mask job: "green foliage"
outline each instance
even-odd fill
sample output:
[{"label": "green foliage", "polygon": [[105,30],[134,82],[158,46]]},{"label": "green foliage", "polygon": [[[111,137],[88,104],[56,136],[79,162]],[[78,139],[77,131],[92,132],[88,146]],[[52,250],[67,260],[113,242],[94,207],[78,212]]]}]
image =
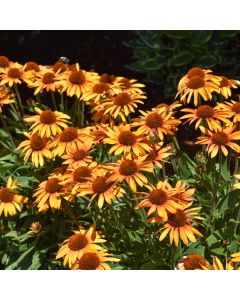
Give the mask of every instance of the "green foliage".
[{"label": "green foliage", "polygon": [[146,74],[146,81],[160,85],[164,90],[165,94],[165,98],[173,98],[176,93],[177,83],[181,76],[185,75],[187,70],[194,66],[205,68],[210,68],[218,72],[224,72],[225,76],[233,77],[240,74],[237,66],[236,55],[239,50],[240,40],[240,31],[215,31],[207,30],[189,31],[185,30],[161,31],[135,31],[136,39],[124,43],[133,49],[133,63],[126,65],[127,69]]}]

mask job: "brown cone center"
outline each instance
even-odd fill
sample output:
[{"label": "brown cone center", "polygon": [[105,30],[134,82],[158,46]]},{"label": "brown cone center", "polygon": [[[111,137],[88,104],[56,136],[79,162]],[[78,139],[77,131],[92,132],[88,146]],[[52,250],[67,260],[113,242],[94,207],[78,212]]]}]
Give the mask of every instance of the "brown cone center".
[{"label": "brown cone center", "polygon": [[10,68],[8,71],[8,77],[9,77],[13,79],[20,79],[21,77],[21,71],[17,68]]},{"label": "brown cone center", "polygon": [[85,76],[82,71],[82,70],[74,70],[70,73],[69,78],[70,83],[80,85],[85,83],[86,79],[85,80]]},{"label": "brown cone center", "polygon": [[150,113],[147,117],[145,121],[146,126],[148,126],[150,128],[157,128],[162,127],[163,123],[163,119],[161,115],[156,112],[152,112],[154,113]]},{"label": "brown cone center", "polygon": [[198,76],[194,76],[190,78],[187,84],[187,87],[190,89],[198,89],[204,87],[205,83],[205,81],[202,77]]},{"label": "brown cone center", "polygon": [[184,212],[180,210],[177,210],[175,214],[169,213],[168,216],[168,223],[173,227],[181,227],[185,225],[187,220],[186,216]]},{"label": "brown cone center", "polygon": [[5,56],[0,56],[0,66],[1,68],[5,68],[9,67],[10,62],[8,58]]},{"label": "brown cone center", "polygon": [[74,141],[78,136],[78,132],[77,128],[71,127],[69,127],[65,129],[60,135],[60,142],[62,142],[66,143]]},{"label": "brown cone center", "polygon": [[212,138],[212,142],[217,145],[221,146],[222,145],[226,145],[229,141],[228,135],[226,133],[222,132],[217,132],[213,134]]},{"label": "brown cone center", "polygon": [[192,68],[188,71],[187,76],[189,78],[193,77],[194,76],[198,76],[202,78],[206,77],[205,76],[205,73],[201,68],[195,67],[193,68]]},{"label": "brown cone center", "polygon": [[122,175],[126,176],[130,176],[136,173],[137,171],[137,165],[133,160],[129,160],[127,159],[123,161],[122,161],[119,167],[119,173]]},{"label": "brown cone center", "polygon": [[46,192],[51,193],[51,194],[54,193],[59,192],[61,190],[62,186],[59,184],[60,180],[56,178],[50,178],[49,180],[48,178],[45,188]]},{"label": "brown cone center", "polygon": [[0,202],[9,203],[7,202],[12,202],[14,198],[14,193],[10,191],[12,190],[9,188],[1,188],[0,191]]},{"label": "brown cone center", "polygon": [[53,111],[49,110],[46,110],[42,112],[40,116],[40,121],[45,124],[52,124],[56,122],[56,117]]},{"label": "brown cone center", "polygon": [[48,72],[44,74],[42,78],[42,82],[45,84],[49,84],[53,83],[55,78],[55,74],[51,72]]},{"label": "brown cone center", "polygon": [[86,235],[80,234],[75,234],[71,236],[68,242],[68,246],[70,250],[75,251],[81,250],[81,249],[85,248],[88,243],[88,241],[86,237],[84,236]]},{"label": "brown cone center", "polygon": [[114,100],[114,104],[118,106],[123,106],[129,104],[131,102],[131,98],[129,94],[125,93],[120,93],[116,96],[115,96]]},{"label": "brown cone center", "polygon": [[213,117],[214,113],[214,112],[213,108],[208,105],[203,105],[199,107],[198,108],[196,112],[197,117],[204,119],[210,118]]},{"label": "brown cone center", "polygon": [[137,140],[136,136],[135,135],[135,134],[130,131],[122,131],[119,135],[118,140],[120,144],[127,146],[131,146],[135,144]]},{"label": "brown cone center", "polygon": [[96,270],[100,263],[100,260],[97,254],[89,252],[89,253],[82,254],[84,255],[77,261],[76,265],[76,269],[85,270]]},{"label": "brown cone center", "polygon": [[166,192],[160,189],[156,189],[152,191],[149,195],[149,199],[153,204],[158,205],[162,205],[167,201],[168,197]]},{"label": "brown cone center", "polygon": [[74,181],[81,182],[86,182],[87,180],[91,175],[91,169],[86,166],[82,166],[78,168],[74,171],[73,176]]},{"label": "brown cone center", "polygon": [[111,184],[112,183],[107,183],[107,178],[104,176],[100,176],[98,177],[94,180],[92,184],[92,188],[94,192],[95,193],[100,194],[105,192],[110,188]]},{"label": "brown cone center", "polygon": [[44,136],[43,138],[41,137],[36,133],[34,134],[33,134],[30,140],[31,148],[36,151],[40,151],[40,150],[44,149],[47,143],[47,140]]}]

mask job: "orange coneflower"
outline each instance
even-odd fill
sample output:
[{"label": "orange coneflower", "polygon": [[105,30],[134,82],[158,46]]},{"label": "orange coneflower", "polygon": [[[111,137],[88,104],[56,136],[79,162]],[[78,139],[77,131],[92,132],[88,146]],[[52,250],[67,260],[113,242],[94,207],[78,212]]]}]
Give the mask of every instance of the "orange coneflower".
[{"label": "orange coneflower", "polygon": [[109,181],[117,181],[121,182],[125,180],[133,191],[136,192],[137,190],[137,185],[142,186],[146,186],[148,182],[148,180],[146,176],[140,173],[143,171],[149,172],[153,172],[153,163],[151,162],[145,161],[146,157],[147,156],[142,156],[135,159],[131,158],[129,155],[114,163],[109,164],[109,170],[112,170],[113,174],[109,177]]},{"label": "orange coneflower", "polygon": [[118,262],[121,260],[116,258],[112,257],[112,254],[108,253],[106,249],[102,249],[97,251],[92,252],[88,252],[84,253],[80,259],[77,259],[72,268],[74,270],[111,270],[110,266],[106,263],[109,262]]},{"label": "orange coneflower", "polygon": [[3,213],[6,218],[9,214],[11,216],[16,215],[17,211],[21,211],[20,205],[18,204],[27,202],[28,198],[17,194],[16,189],[17,189],[21,186],[17,183],[17,179],[13,181],[11,177],[9,177],[7,181],[7,183],[6,187],[1,187],[0,190],[0,217]]},{"label": "orange coneflower", "polygon": [[[200,207],[197,207],[188,209],[193,203],[189,203],[181,209],[177,209],[175,213],[168,213],[168,218],[166,223],[164,224],[162,232],[159,239],[161,241],[166,237],[169,232],[170,234],[170,245],[174,240],[175,246],[178,246],[179,240],[180,238],[186,246],[189,242],[189,240],[192,242],[196,242],[196,239],[194,235],[201,237],[203,236],[197,229],[192,226],[194,219],[198,219],[202,220],[204,219],[198,216],[196,211],[200,209]],[[149,222],[163,221],[161,217],[155,217],[151,219],[150,218]]]},{"label": "orange coneflower", "polygon": [[80,188],[88,182],[93,174],[96,170],[97,164],[97,162],[93,162],[80,166],[76,168],[71,168],[66,171],[62,178],[63,182],[62,182],[65,187],[66,185],[66,189],[72,193],[74,195],[78,193]]},{"label": "orange coneflower", "polygon": [[146,87],[145,86],[144,84],[138,83],[136,79],[129,79],[125,77],[116,77],[114,81],[118,86],[119,91],[126,92],[132,94],[130,93],[137,94],[135,93],[142,94],[143,94],[142,88]]},{"label": "orange coneflower", "polygon": [[210,80],[216,83],[217,83],[221,80],[219,76],[217,76],[213,75],[211,70],[203,69],[198,67],[194,67],[190,69],[187,74],[183,76],[180,80],[178,84],[178,91],[180,90],[188,83],[189,79],[195,76],[200,76],[198,77],[204,78],[208,80]]},{"label": "orange coneflower", "polygon": [[158,136],[162,141],[165,133],[165,135],[172,135],[174,134],[172,130],[175,127],[181,123],[180,121],[173,118],[173,116],[172,112],[168,112],[165,107],[160,107],[162,108],[154,108],[150,111],[146,111],[146,112],[139,110],[142,115],[142,116],[136,119],[133,119],[134,123],[131,125],[134,127],[139,127],[136,132],[139,134],[150,134],[150,136]]},{"label": "orange coneflower", "polygon": [[158,143],[154,144],[150,142],[151,149],[149,153],[147,154],[146,161],[151,161],[157,167],[162,168],[162,162],[167,162],[163,160],[168,157],[172,154],[171,151],[172,147],[168,146],[166,147],[162,147],[163,143]]},{"label": "orange coneflower", "polygon": [[194,253],[188,256],[182,257],[179,261],[176,267],[177,270],[199,270],[210,269],[210,265],[208,261],[202,256]]},{"label": "orange coneflower", "polygon": [[115,155],[118,155],[122,153],[126,154],[131,152],[138,156],[147,152],[151,150],[150,146],[146,143],[144,141],[145,137],[142,135],[137,134],[131,131],[131,125],[129,124],[122,124],[118,126],[109,127],[105,132],[106,136],[108,137],[103,140],[104,144],[108,144],[112,145],[112,146],[109,151],[110,155],[113,151]]},{"label": "orange coneflower", "polygon": [[81,95],[89,90],[94,84],[98,82],[99,78],[98,74],[94,72],[87,72],[81,69],[80,68],[78,62],[71,70],[64,72],[61,76],[61,82],[60,80],[59,84],[61,87],[61,91],[64,92],[66,91],[67,95],[71,97],[75,95],[76,95],[79,100],[81,96]]},{"label": "orange coneflower", "polygon": [[233,122],[236,123],[240,121],[240,102],[239,102],[232,100],[231,101],[231,102],[218,103],[217,106],[218,108],[223,110],[225,112],[229,114],[229,117],[232,117],[233,115]]},{"label": "orange coneflower", "polygon": [[11,64],[8,68],[6,68],[2,71],[0,76],[1,78],[0,85],[7,85],[10,87],[11,87],[15,84],[22,84],[23,81],[27,82],[25,83],[30,83],[31,81],[31,77],[32,75],[28,73],[23,70],[23,66],[17,63],[13,63],[15,64]]},{"label": "orange coneflower", "polygon": [[114,95],[115,86],[107,83],[101,82],[97,82],[99,83],[96,83],[88,90],[82,94],[81,99],[82,99],[89,102],[89,101],[93,102],[94,105],[97,105],[102,102],[103,99],[105,99],[110,96]]},{"label": "orange coneflower", "polygon": [[13,94],[6,88],[5,89],[1,87],[0,90],[0,113],[2,113],[2,109],[3,105],[12,103],[16,102],[14,100]]},{"label": "orange coneflower", "polygon": [[65,160],[63,163],[68,165],[68,168],[76,168],[92,161],[92,157],[88,155],[89,152],[92,146],[92,142],[93,141],[89,140],[84,143],[80,144],[77,145],[79,146],[73,145],[68,148],[68,149],[66,154],[61,157],[61,158]]},{"label": "orange coneflower", "polygon": [[110,175],[105,172],[107,171],[100,170],[96,170],[93,174],[88,183],[79,188],[78,192],[78,196],[82,196],[92,194],[92,196],[90,200],[90,204],[96,199],[98,200],[98,204],[99,208],[102,208],[105,200],[110,206],[114,200],[118,198],[121,198],[125,192],[117,183],[109,180]]},{"label": "orange coneflower", "polygon": [[141,202],[135,207],[136,209],[140,208],[145,207],[149,208],[147,215],[148,216],[156,212],[161,218],[162,216],[163,221],[167,221],[168,217],[167,212],[174,213],[176,212],[176,209],[180,208],[180,210],[182,206],[177,203],[177,199],[175,196],[177,193],[176,189],[172,188],[173,187],[169,184],[167,178],[166,180],[158,182],[156,187],[153,186],[149,184],[145,187],[150,191],[146,192],[137,192],[137,194],[142,194],[143,196],[133,199],[134,200],[141,200]]},{"label": "orange coneflower", "polygon": [[218,90],[219,93],[224,96],[225,100],[226,99],[232,96],[231,88],[235,88],[236,89],[240,85],[240,81],[231,79],[226,78],[228,77],[222,76],[218,76],[221,78],[220,85],[219,89]]},{"label": "orange coneflower", "polygon": [[71,127],[67,127],[62,131],[60,135],[59,134],[51,144],[51,147],[54,147],[53,152],[54,156],[61,156],[71,147],[75,145],[78,147],[78,145],[80,146],[84,141],[85,138],[86,140],[85,133],[88,134],[89,130],[88,128],[78,129],[80,128]]},{"label": "orange coneflower", "polygon": [[25,63],[24,67],[23,65],[23,70],[26,72],[31,72],[35,73],[39,72],[44,68],[38,64],[37,63],[33,61],[28,61],[30,62]]},{"label": "orange coneflower", "polygon": [[61,201],[63,197],[67,200],[71,200],[68,196],[67,198],[66,192],[62,183],[62,179],[60,175],[53,175],[48,177],[48,179],[40,183],[39,186],[36,191],[32,196],[36,198],[35,202],[39,208],[43,207],[47,202],[51,208],[60,209],[61,203]]},{"label": "orange coneflower", "polygon": [[33,133],[37,132],[41,137],[47,136],[45,137],[55,136],[56,134],[60,134],[63,130],[69,126],[65,123],[69,123],[68,119],[71,117],[67,115],[62,113],[63,112],[48,110],[44,110],[44,111],[37,107],[35,107],[35,111],[39,114],[38,115],[24,118],[24,121],[29,122],[33,122],[35,123],[31,125],[30,129]]},{"label": "orange coneflower", "polygon": [[221,128],[221,130],[215,130],[212,132],[205,128],[200,126],[201,131],[208,136],[204,136],[198,137],[199,141],[195,143],[198,144],[207,144],[207,146],[206,150],[212,158],[216,156],[219,150],[220,151],[221,150],[226,157],[228,154],[227,146],[234,150],[234,151],[239,152],[240,150],[240,146],[232,141],[235,140],[240,140],[240,131],[234,131],[236,127],[231,124],[227,127]]},{"label": "orange coneflower", "polygon": [[201,105],[196,109],[185,108],[180,111],[185,112],[188,114],[186,114],[179,119],[187,119],[187,123],[188,121],[190,125],[191,124],[196,121],[195,128],[196,129],[201,125],[205,125],[207,124],[210,130],[216,130],[221,129],[221,124],[219,120],[225,123],[229,123],[228,117],[229,119],[232,115],[223,110],[219,110],[219,106],[212,107],[208,105]]},{"label": "orange coneflower", "polygon": [[205,102],[206,101],[211,100],[213,91],[218,91],[220,83],[220,77],[212,75],[213,74],[208,74],[210,70],[204,70],[199,68],[195,68],[190,70],[188,74],[181,79],[178,86],[178,92],[176,96],[176,99],[180,94],[180,101],[184,103],[190,103],[191,100],[193,96],[194,103],[195,107],[199,105],[199,98],[201,95]]},{"label": "orange coneflower", "polygon": [[[143,94],[132,93],[132,94],[125,92],[121,92],[115,96],[105,100],[103,102],[101,105],[104,109],[104,113],[105,115],[109,115],[115,119],[119,118],[117,117],[119,116],[122,121],[126,121],[126,117],[131,113],[134,113],[136,108],[138,107],[138,103],[143,104],[144,102],[140,99],[146,99],[146,96]],[[99,108],[94,108],[97,109]]]},{"label": "orange coneflower", "polygon": [[63,263],[65,266],[68,262],[69,267],[71,268],[74,263],[75,263],[77,259],[81,259],[82,255],[90,251],[95,252],[96,250],[100,250],[104,249],[100,246],[96,244],[100,243],[104,243],[106,240],[102,239],[101,235],[97,232],[95,230],[95,226],[91,226],[88,230],[86,230],[82,227],[79,228],[79,231],[73,231],[74,233],[70,238],[64,241],[56,256],[56,260],[57,259],[64,257],[64,261]]},{"label": "orange coneflower", "polygon": [[22,142],[21,142],[17,148],[17,149],[21,149],[23,155],[25,152],[24,161],[26,163],[30,156],[31,156],[32,164],[37,167],[39,166],[43,166],[44,164],[44,157],[50,159],[52,156],[51,150],[50,152],[49,138],[39,136],[37,133],[30,133],[24,132],[23,134],[29,139]]},{"label": "orange coneflower", "polygon": [[33,88],[35,89],[34,94],[35,95],[44,91],[45,89],[48,93],[49,91],[54,92],[57,90],[59,79],[59,75],[50,70],[44,69],[44,70],[37,73],[35,73],[35,78],[33,82],[29,83],[29,87]]}]

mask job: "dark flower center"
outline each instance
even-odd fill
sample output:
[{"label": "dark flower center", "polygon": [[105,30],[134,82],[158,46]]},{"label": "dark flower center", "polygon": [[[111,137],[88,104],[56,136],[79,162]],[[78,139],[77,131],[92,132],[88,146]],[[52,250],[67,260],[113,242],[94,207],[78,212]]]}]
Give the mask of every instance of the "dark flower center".
[{"label": "dark flower center", "polygon": [[40,70],[39,65],[37,63],[30,61],[32,62],[27,62],[24,70],[27,72],[28,71],[34,71],[39,72]]},{"label": "dark flower center", "polygon": [[69,76],[69,80],[72,84],[76,84],[79,85],[84,84],[86,80],[85,81],[85,77],[82,71],[83,70],[73,70]]},{"label": "dark flower center", "polygon": [[88,241],[86,237],[84,236],[86,235],[80,234],[75,234],[71,236],[68,242],[68,246],[70,250],[77,251],[82,249],[85,248],[85,247],[88,243]]},{"label": "dark flower center", "polygon": [[173,227],[181,227],[185,225],[187,220],[185,213],[181,210],[177,210],[175,214],[169,213],[168,216],[168,223]]},{"label": "dark flower center", "polygon": [[81,182],[86,182],[87,180],[91,175],[91,169],[85,166],[82,166],[78,168],[74,171],[73,176],[74,181]]},{"label": "dark flower center", "polygon": [[10,62],[8,58],[5,56],[0,56],[0,66],[1,68],[5,68],[9,67]]},{"label": "dark flower center", "polygon": [[223,132],[217,132],[213,134],[212,138],[212,142],[217,145],[222,146],[220,145],[225,145],[229,142],[229,138],[227,134]]},{"label": "dark flower center", "polygon": [[86,155],[86,152],[85,151],[80,149],[81,150],[76,150],[73,155],[73,159],[76,161],[78,161],[83,160]]},{"label": "dark flower center", "polygon": [[223,76],[221,76],[221,80],[222,79],[220,83],[220,87],[229,87],[229,81],[227,77]]},{"label": "dark flower center", "polygon": [[130,131],[122,131],[119,135],[118,140],[120,144],[127,146],[131,146],[135,144],[137,140],[136,136]]},{"label": "dark flower center", "polygon": [[55,112],[53,112],[50,110],[46,110],[42,112],[40,116],[40,121],[45,124],[52,124],[56,122],[56,117],[54,113]]},{"label": "dark flower center", "polygon": [[115,76],[107,74],[102,74],[100,78],[100,82],[112,84],[115,78]]},{"label": "dark flower center", "polygon": [[207,264],[207,262],[205,258],[197,254],[191,254],[185,259],[183,263],[184,265],[184,269],[187,270],[191,270],[202,269],[202,266],[206,266]]},{"label": "dark flower center", "polygon": [[51,72],[48,72],[44,74],[42,78],[42,82],[45,84],[49,84],[54,82],[55,76],[55,74]]},{"label": "dark flower center", "polygon": [[60,135],[60,142],[62,142],[66,143],[74,141],[78,136],[78,132],[77,128],[71,127],[69,127],[65,129]]},{"label": "dark flower center", "polygon": [[127,159],[123,161],[122,161],[119,168],[119,173],[122,175],[126,176],[130,176],[136,173],[137,171],[137,165],[133,160],[129,160]]},{"label": "dark flower center", "polygon": [[45,187],[46,192],[50,193],[52,193],[50,194],[55,193],[61,190],[62,186],[59,184],[60,180],[56,178],[50,178],[52,179],[48,179]]},{"label": "dark flower center", "polygon": [[10,68],[8,71],[8,77],[15,79],[20,79],[21,77],[21,73],[19,69],[17,68]]},{"label": "dark flower center", "polygon": [[40,150],[44,149],[47,143],[47,138],[43,137],[41,137],[36,133],[34,134],[33,134],[30,140],[30,144],[32,149],[36,151],[40,151]]},{"label": "dark flower center", "polygon": [[62,73],[66,71],[67,69],[67,68],[66,64],[60,61],[57,61],[52,67],[52,68],[55,73],[59,71],[59,73]]},{"label": "dark flower center", "polygon": [[122,88],[125,89],[129,89],[131,87],[131,83],[130,80],[126,79],[128,78],[124,78],[119,81],[117,82],[120,83]]},{"label": "dark flower center", "polygon": [[93,88],[93,93],[101,94],[105,92],[109,91],[110,87],[109,84],[105,83],[97,83],[99,84],[95,84]]},{"label": "dark flower center", "polygon": [[155,128],[162,127],[163,123],[163,119],[161,115],[156,112],[152,112],[154,113],[150,113],[147,117],[145,121],[146,126],[148,126],[150,128]]},{"label": "dark flower center", "polygon": [[114,100],[114,104],[118,106],[123,106],[129,104],[131,102],[131,98],[129,94],[125,93],[120,93],[116,96],[115,96]]},{"label": "dark flower center", "polygon": [[213,117],[214,113],[214,112],[213,108],[208,105],[203,105],[199,107],[198,108],[196,112],[196,115],[200,118],[205,119]]},{"label": "dark flower center", "polygon": [[232,109],[232,111],[238,114],[239,112],[240,114],[240,102],[233,104]]},{"label": "dark flower center", "polygon": [[156,189],[152,191],[149,195],[149,199],[153,204],[158,205],[162,205],[167,201],[168,197],[166,192],[160,189]]},{"label": "dark flower center", "polygon": [[202,77],[198,76],[194,76],[190,78],[189,79],[189,80],[187,84],[187,87],[190,89],[198,89],[204,87],[205,83],[205,81]]},{"label": "dark flower center", "polygon": [[196,76],[198,76],[202,78],[206,77],[205,76],[205,73],[201,68],[195,67],[193,68],[192,68],[188,71],[187,76],[189,78]]},{"label": "dark flower center", "polygon": [[78,261],[77,259],[76,265],[76,269],[83,270],[96,270],[100,263],[100,260],[97,254],[95,253],[90,252],[83,254],[83,255]]},{"label": "dark flower center", "polygon": [[111,187],[112,183],[107,183],[107,178],[104,176],[100,176],[98,177],[94,180],[92,184],[92,188],[94,192],[95,193],[100,194],[105,192]]},{"label": "dark flower center", "polygon": [[9,188],[1,188],[0,191],[0,201],[5,203],[12,202],[14,198],[14,193],[10,191],[12,190]]}]

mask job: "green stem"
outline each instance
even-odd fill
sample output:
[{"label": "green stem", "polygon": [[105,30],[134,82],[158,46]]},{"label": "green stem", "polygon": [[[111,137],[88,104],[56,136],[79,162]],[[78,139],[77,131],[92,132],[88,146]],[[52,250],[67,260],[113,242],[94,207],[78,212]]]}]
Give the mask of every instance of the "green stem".
[{"label": "green stem", "polygon": [[55,112],[56,110],[57,112],[57,106],[54,92],[52,90],[51,92],[52,100]]},{"label": "green stem", "polygon": [[174,246],[176,245],[172,246],[172,250],[171,261],[171,269],[174,270],[175,268],[175,259],[177,247]]},{"label": "green stem", "polygon": [[37,94],[36,97],[38,103],[41,104],[41,99],[39,94]]},{"label": "green stem", "polygon": [[85,112],[85,103],[82,99],[81,104],[82,104],[81,107],[81,112],[82,116],[81,121],[81,127],[84,127],[85,121],[85,114],[84,116]]},{"label": "green stem", "polygon": [[177,150],[178,150],[179,152],[180,148],[179,144],[175,135],[173,136],[172,137],[173,143],[176,149]]},{"label": "green stem", "polygon": [[239,163],[239,159],[237,158],[236,157],[235,161],[234,174],[238,174]]},{"label": "green stem", "polygon": [[0,118],[2,122],[4,128],[7,132],[9,135],[12,145],[15,150],[16,146],[13,139],[9,129],[8,128],[8,127],[4,119],[4,115],[3,117],[2,113],[0,113]]},{"label": "green stem", "polygon": [[17,98],[17,99],[19,103],[20,110],[22,114],[23,115],[24,115],[24,111],[22,102],[21,98],[17,84],[14,84],[14,88]]},{"label": "green stem", "polygon": [[[126,240],[126,237],[124,233],[124,230],[121,223],[120,222],[116,213],[112,205],[109,205],[111,213],[113,217],[116,227],[119,231],[121,235],[124,242],[126,242],[127,238]],[[126,243],[123,243],[127,246],[125,247],[128,248]]]}]

